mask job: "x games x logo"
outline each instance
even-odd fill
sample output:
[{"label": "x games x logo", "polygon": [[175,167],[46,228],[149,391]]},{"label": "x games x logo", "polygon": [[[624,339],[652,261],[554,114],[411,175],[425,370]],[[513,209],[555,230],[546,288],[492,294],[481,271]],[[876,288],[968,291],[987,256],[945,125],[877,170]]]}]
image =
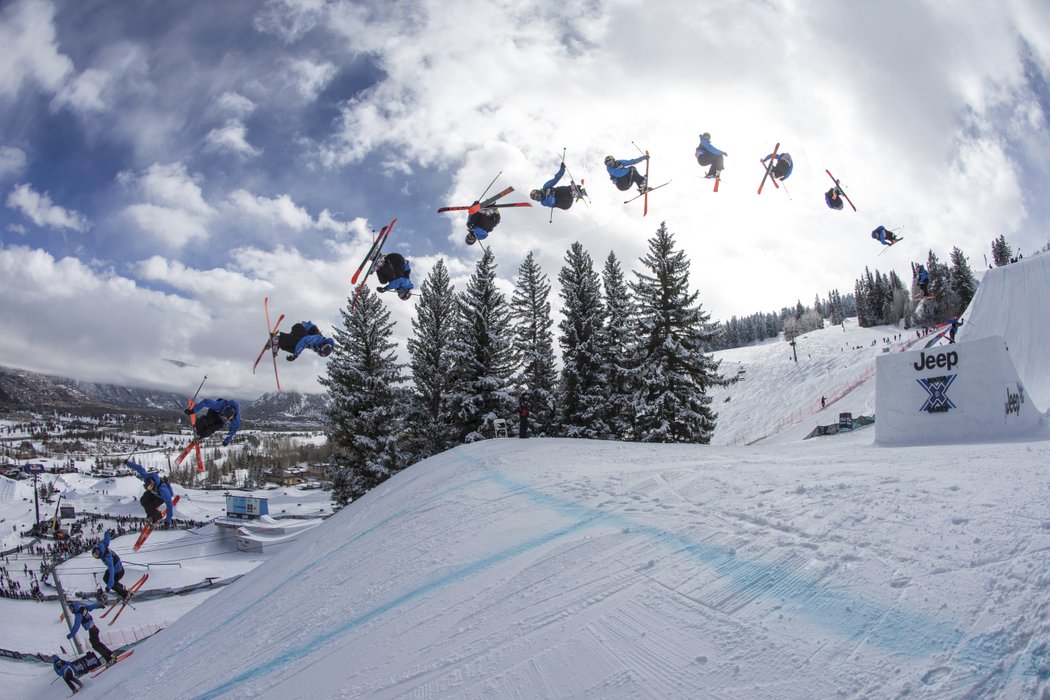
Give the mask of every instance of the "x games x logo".
[{"label": "x games x logo", "polygon": [[947,397],[946,392],[955,379],[957,375],[954,374],[945,376],[925,378],[917,380],[929,394],[929,397],[923,405],[920,410],[932,413],[937,412],[945,412],[957,406]]}]

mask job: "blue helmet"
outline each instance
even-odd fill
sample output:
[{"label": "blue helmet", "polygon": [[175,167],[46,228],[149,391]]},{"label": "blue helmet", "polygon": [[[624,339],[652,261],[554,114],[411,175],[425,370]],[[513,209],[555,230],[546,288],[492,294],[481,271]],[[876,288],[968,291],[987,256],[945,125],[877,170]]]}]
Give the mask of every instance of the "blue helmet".
[{"label": "blue helmet", "polygon": [[92,556],[97,559],[102,557],[103,553],[103,549],[101,543],[98,543],[93,546],[91,550]]}]

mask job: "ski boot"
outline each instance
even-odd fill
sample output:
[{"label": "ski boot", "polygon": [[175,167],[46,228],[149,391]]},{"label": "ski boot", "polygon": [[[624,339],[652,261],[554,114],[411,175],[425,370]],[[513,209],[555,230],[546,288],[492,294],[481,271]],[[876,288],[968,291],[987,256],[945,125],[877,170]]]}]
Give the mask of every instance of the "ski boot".
[{"label": "ski boot", "polygon": [[279,333],[274,332],[271,336],[271,349],[276,352],[279,348]]}]

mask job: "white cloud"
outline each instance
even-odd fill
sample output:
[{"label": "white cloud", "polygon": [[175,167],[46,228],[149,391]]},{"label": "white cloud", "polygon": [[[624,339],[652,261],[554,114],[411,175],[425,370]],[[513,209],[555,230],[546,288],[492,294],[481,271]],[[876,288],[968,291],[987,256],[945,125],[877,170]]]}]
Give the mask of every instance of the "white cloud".
[{"label": "white cloud", "polygon": [[289,195],[283,194],[270,198],[254,195],[244,190],[235,190],[228,198],[229,203],[239,215],[244,215],[278,228],[289,228],[296,231],[309,230],[326,230],[336,232],[346,232],[350,230],[350,224],[335,220],[327,209],[323,210],[317,219],[312,218],[305,208],[296,204]]},{"label": "white cloud", "polygon": [[264,9],[254,19],[255,26],[260,31],[276,35],[287,43],[296,41],[313,28],[322,20],[327,0],[269,0]]},{"label": "white cloud", "polygon": [[25,170],[27,163],[27,158],[25,152],[18,148],[14,147],[5,146],[0,148],[0,180],[12,175],[18,176]]},{"label": "white cloud", "polygon": [[16,209],[38,226],[59,229],[68,229],[80,232],[87,231],[89,224],[87,218],[81,213],[54,204],[47,193],[38,193],[28,184],[23,183],[16,186],[8,196],[6,203],[9,208]]},{"label": "white cloud", "polygon": [[37,85],[49,92],[55,92],[73,69],[73,62],[59,51],[54,24],[55,7],[53,3],[42,0],[23,0],[7,3],[0,12],[0,44],[3,48],[4,59],[0,61],[0,98],[14,98],[24,84]]},{"label": "white cloud", "polygon": [[149,234],[169,247],[180,248],[195,240],[206,240],[208,236],[208,229],[204,220],[190,212],[183,209],[146,203],[131,204],[123,210],[123,214],[141,231]]},{"label": "white cloud", "polygon": [[247,140],[247,128],[243,122],[235,119],[229,119],[222,127],[211,130],[206,137],[206,146],[209,150],[232,153],[243,156],[252,157],[260,155],[263,151],[252,146]]},{"label": "white cloud", "polygon": [[326,61],[317,63],[307,59],[295,59],[288,62],[288,71],[289,79],[303,97],[311,101],[316,99],[318,95],[337,73],[336,65]]},{"label": "white cloud", "polygon": [[248,98],[236,92],[229,91],[222,94],[216,101],[216,105],[220,111],[231,115],[236,118],[242,118],[247,116],[256,110],[257,106],[255,102]]},{"label": "white cloud", "polygon": [[206,202],[202,189],[197,179],[189,174],[183,163],[161,164],[155,163],[140,175],[125,171],[118,175],[118,180],[145,201],[131,204],[123,209],[123,215],[142,232],[151,235],[168,247],[179,248],[194,240],[206,240],[209,234],[209,223],[216,213],[214,208]]}]

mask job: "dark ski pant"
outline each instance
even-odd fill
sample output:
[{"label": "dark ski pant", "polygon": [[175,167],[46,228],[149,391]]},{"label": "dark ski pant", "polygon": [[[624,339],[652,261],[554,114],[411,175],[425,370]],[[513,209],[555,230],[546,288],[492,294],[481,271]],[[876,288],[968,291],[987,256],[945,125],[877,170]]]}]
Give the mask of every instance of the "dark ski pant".
[{"label": "dark ski pant", "polygon": [[72,669],[68,668],[62,677],[72,692],[75,693],[79,691],[83,686],[83,682],[77,679]]},{"label": "dark ski pant", "polygon": [[521,415],[519,419],[519,437],[523,439],[528,438],[529,428],[529,419],[527,415]]},{"label": "dark ski pant", "polygon": [[122,598],[126,597],[128,592],[125,586],[120,582],[124,575],[124,571],[122,570],[114,575],[114,581],[112,585],[108,585],[107,588],[115,593]]},{"label": "dark ski pant", "polygon": [[145,490],[139,500],[140,504],[144,509],[146,518],[152,523],[158,522],[163,516],[160,512],[160,508],[165,502],[162,498],[151,490]]},{"label": "dark ski pant", "polygon": [[704,153],[697,156],[697,161],[701,166],[710,165],[707,175],[713,177],[715,173],[723,170],[724,166],[724,159],[722,155],[718,155],[716,156],[709,153]]},{"label": "dark ski pant", "polygon": [[103,658],[106,663],[109,663],[113,657],[112,652],[106,645],[101,642],[99,630],[97,626],[92,626],[88,632],[91,645],[94,650]]},{"label": "dark ski pant", "polygon": [[645,182],[645,178],[640,174],[635,166],[629,166],[629,173],[614,180],[617,188],[622,191],[627,191],[634,185],[640,186]]},{"label": "dark ski pant", "polygon": [[224,423],[220,414],[208,409],[203,416],[198,416],[196,420],[196,432],[198,439],[204,439],[211,435],[224,426]]},{"label": "dark ski pant", "polygon": [[300,340],[308,335],[304,326],[300,323],[297,323],[292,326],[290,333],[282,332],[278,333],[278,341],[279,349],[293,355]]}]

